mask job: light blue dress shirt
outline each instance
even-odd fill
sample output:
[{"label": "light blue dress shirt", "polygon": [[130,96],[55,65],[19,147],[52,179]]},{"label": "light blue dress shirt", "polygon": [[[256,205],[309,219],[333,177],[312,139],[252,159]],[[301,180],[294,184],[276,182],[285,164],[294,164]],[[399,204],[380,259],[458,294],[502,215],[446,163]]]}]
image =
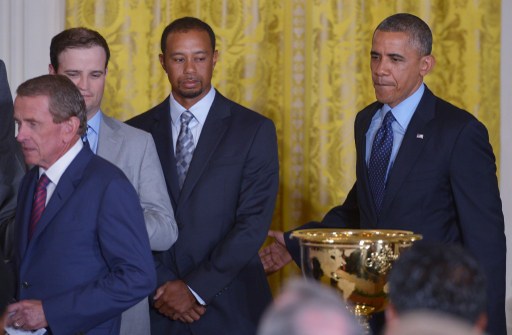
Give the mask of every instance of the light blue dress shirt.
[{"label": "light blue dress shirt", "polygon": [[102,113],[103,112],[99,111],[87,122],[88,127],[87,132],[87,139],[89,143],[89,145],[92,151],[96,154],[97,152],[98,143],[100,127],[102,117]]},{"label": "light blue dress shirt", "polygon": [[[425,90],[423,82],[420,87],[410,96],[392,109],[392,113],[396,120],[392,123],[393,135],[393,145],[391,155],[386,174],[386,181],[390,170],[392,167],[410,121],[422,97]],[[374,138],[378,129],[380,128],[385,115],[392,108],[385,103],[381,108],[373,117],[369,128],[366,134],[366,164],[368,165],[369,160]]]},{"label": "light blue dress shirt", "polygon": [[[206,120],[207,116],[215,98],[216,92],[213,86],[212,86],[207,94],[200,100],[188,109],[195,117],[190,121],[189,126],[194,142],[194,147],[197,146],[202,129]],[[177,140],[180,130],[181,125],[180,118],[181,115],[186,109],[176,101],[171,92],[170,97],[170,111],[172,126],[173,147],[175,152]]]}]

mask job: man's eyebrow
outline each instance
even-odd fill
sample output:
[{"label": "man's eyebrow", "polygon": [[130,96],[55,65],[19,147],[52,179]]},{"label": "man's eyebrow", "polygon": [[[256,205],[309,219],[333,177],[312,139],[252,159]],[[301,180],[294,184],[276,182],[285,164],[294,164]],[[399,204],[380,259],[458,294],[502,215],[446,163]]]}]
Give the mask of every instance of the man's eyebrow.
[{"label": "man's eyebrow", "polygon": [[385,55],[392,58],[399,58],[404,59],[406,58],[402,55],[397,53],[390,53]]},{"label": "man's eyebrow", "polygon": [[[192,52],[192,54],[196,55],[199,54],[208,54],[208,51],[204,50],[200,50]],[[186,53],[179,51],[172,53],[169,55],[172,56],[185,55]]]}]

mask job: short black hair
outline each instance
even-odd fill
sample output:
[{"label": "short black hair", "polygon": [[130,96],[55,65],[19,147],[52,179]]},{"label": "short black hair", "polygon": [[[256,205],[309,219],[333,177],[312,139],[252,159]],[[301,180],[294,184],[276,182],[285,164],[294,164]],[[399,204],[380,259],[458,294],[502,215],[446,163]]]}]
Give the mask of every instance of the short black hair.
[{"label": "short black hair", "polygon": [[414,244],[411,248],[404,251],[393,265],[389,277],[389,299],[398,314],[420,310],[426,310],[445,313],[457,317],[474,324],[486,310],[486,303],[487,299],[485,274],[478,263],[462,246],[453,244],[430,243],[421,241]]},{"label": "short black hair", "polygon": [[162,54],[165,54],[166,48],[166,43],[168,35],[174,32],[186,32],[192,30],[206,31],[209,35],[212,48],[212,51],[215,51],[216,41],[215,35],[212,28],[208,24],[201,20],[197,18],[193,17],[182,17],[171,22],[164,30],[161,37],[161,48]]},{"label": "short black hair", "polygon": [[416,16],[408,13],[398,13],[384,19],[377,27],[374,31],[393,32],[403,32],[408,34],[410,38],[410,43],[417,48],[421,55],[422,56],[430,55],[432,50],[432,45],[433,41],[431,29],[429,27],[423,20]]}]

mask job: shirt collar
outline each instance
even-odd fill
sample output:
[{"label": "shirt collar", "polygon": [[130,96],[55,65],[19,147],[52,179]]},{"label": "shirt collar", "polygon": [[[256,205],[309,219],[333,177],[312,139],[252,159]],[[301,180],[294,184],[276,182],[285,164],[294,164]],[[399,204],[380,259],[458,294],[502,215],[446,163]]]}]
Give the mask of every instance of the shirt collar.
[{"label": "shirt collar", "polygon": [[425,86],[423,82],[418,89],[410,96],[393,108],[386,104],[382,106],[380,111],[382,120],[387,112],[392,109],[393,115],[400,126],[405,130],[406,130],[415,111],[422,97],[425,90]]},{"label": "shirt collar", "polygon": [[[212,86],[209,91],[204,97],[191,107],[188,110],[193,114],[195,118],[199,123],[204,124],[209,111],[214,100],[216,94],[216,90]],[[176,101],[171,92],[170,97],[170,109],[171,117],[173,125],[179,124],[179,118],[182,113],[187,109],[180,104]]]},{"label": "shirt collar", "polygon": [[101,110],[100,110],[89,120],[87,122],[88,127],[89,127],[94,131],[96,135],[99,134],[100,124],[101,124],[102,114]]},{"label": "shirt collar", "polygon": [[41,176],[44,172],[50,180],[54,185],[57,185],[60,179],[67,168],[78,154],[83,147],[83,142],[79,139],[70,149],[45,171],[42,167],[39,167],[39,176]]}]

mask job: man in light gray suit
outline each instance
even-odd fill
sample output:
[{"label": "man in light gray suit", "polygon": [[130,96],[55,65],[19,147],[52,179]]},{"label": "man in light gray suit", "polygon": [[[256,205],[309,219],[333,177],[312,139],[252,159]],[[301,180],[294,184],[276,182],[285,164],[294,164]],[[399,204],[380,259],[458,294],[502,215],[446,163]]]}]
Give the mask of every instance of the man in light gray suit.
[{"label": "man in light gray suit", "polygon": [[16,203],[19,184],[25,172],[25,167],[19,146],[15,139],[14,133],[13,104],[11,93],[9,87],[5,66],[2,60],[0,60],[0,250],[8,260],[12,253],[12,224],[14,220],[16,208]]},{"label": "man in light gray suit", "polygon": [[[98,32],[84,28],[70,28],[54,36],[51,42],[49,73],[54,74],[62,74],[71,79],[79,89],[86,102],[88,123],[87,140],[93,152],[113,163],[124,172],[137,191],[144,211],[144,216],[152,250],[161,251],[169,249],[177,239],[178,231],[166,185],[154,142],[150,134],[127,125],[104,114],[100,109],[101,102],[103,95],[108,62],[110,55],[108,44]],[[139,335],[150,334],[148,301],[145,299],[122,314],[121,334],[126,335],[130,334]]]}]

